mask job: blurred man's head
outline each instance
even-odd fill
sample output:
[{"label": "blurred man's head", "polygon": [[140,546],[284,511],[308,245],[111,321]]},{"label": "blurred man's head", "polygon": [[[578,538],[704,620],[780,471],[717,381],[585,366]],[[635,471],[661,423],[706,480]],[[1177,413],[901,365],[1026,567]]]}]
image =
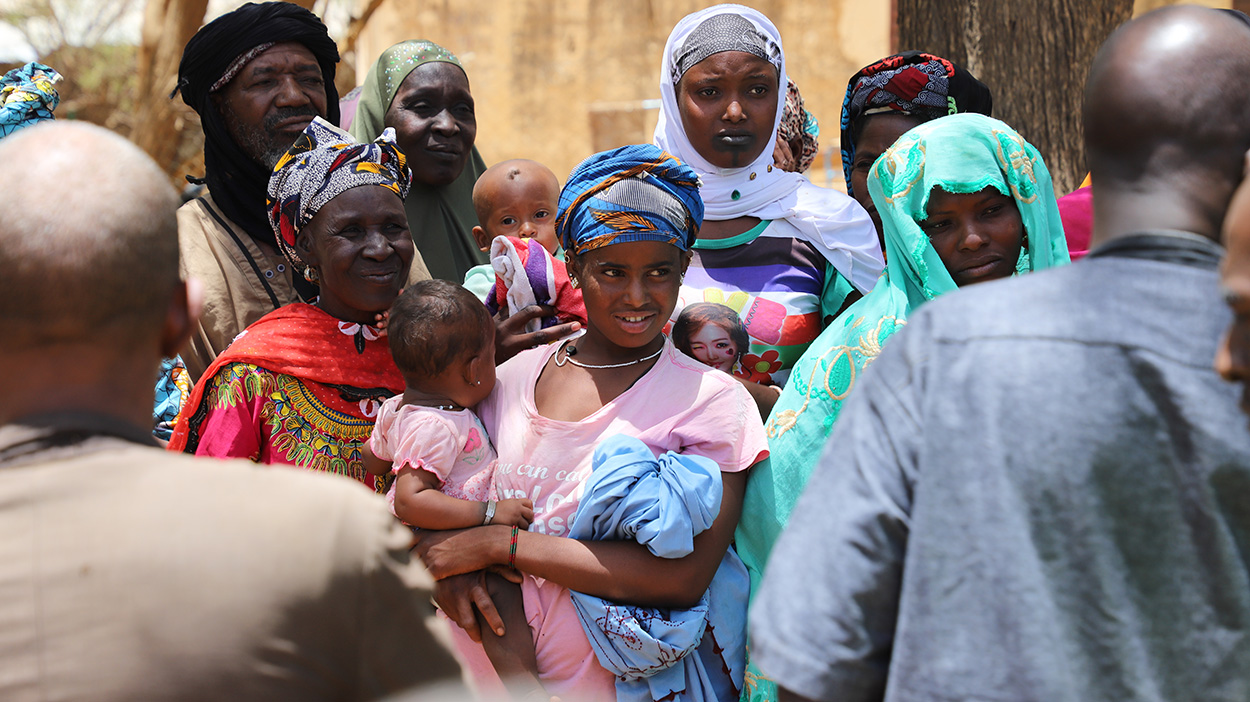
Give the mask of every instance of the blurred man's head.
[{"label": "blurred man's head", "polygon": [[1123,25],[1104,44],[1093,62],[1085,94],[1084,122],[1086,147],[1095,190],[1095,230],[1108,228],[1108,219],[1123,221],[1122,215],[1142,208],[1124,205],[1118,198],[1131,197],[1152,210],[1142,219],[1155,221],[1157,228],[1184,229],[1216,239],[1232,192],[1240,180],[1242,155],[1250,148],[1250,126],[1240,117],[1250,113],[1250,26],[1229,13],[1189,5],[1160,9]]},{"label": "blurred man's head", "polygon": [[[142,150],[114,133],[82,122],[53,122],[33,127],[0,142],[0,189],[5,203],[0,208],[0,315],[6,326],[0,337],[0,382],[10,389],[45,382],[50,386],[74,375],[74,369],[64,368],[60,377],[37,378],[41,361],[80,355],[96,363],[110,357],[121,366],[149,364],[153,381],[160,356],[176,354],[190,327],[186,288],[179,278],[176,211],[180,201],[166,176]],[[0,423],[15,410],[6,402],[0,412]]]}]

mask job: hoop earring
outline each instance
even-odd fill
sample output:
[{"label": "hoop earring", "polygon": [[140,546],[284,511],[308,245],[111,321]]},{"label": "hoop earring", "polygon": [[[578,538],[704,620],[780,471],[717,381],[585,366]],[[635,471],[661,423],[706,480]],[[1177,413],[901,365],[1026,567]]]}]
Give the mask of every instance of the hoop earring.
[{"label": "hoop earring", "polygon": [[310,266],[306,266],[304,273],[305,280],[311,284],[317,285],[319,282],[319,275],[317,271]]}]

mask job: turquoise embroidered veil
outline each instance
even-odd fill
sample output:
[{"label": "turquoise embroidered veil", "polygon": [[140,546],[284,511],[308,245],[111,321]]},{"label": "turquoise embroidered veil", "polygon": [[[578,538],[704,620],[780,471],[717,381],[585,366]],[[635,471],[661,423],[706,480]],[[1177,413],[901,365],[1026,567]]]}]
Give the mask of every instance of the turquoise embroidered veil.
[{"label": "turquoise embroidered veil", "polygon": [[[1017,263],[1017,274],[1066,264],[1070,261],[1048,169],[1036,149],[1004,122],[978,114],[956,114],[923,124],[906,133],[874,163],[867,185],[883,221],[887,268],[872,290],[831,323],[798,360],[766,426],[771,458],[751,471],[735,544],[751,575],[753,593],[758,585],[768,556],[813,469],[846,397],[852,392],[858,375],[879,353],[886,340],[901,327],[912,309],[958,287],[917,222],[926,219],[928,198],[934,186],[951,193],[976,193],[990,186],[1016,200],[1028,241]],[[752,668],[748,673],[749,700],[776,698],[775,686]]]}]

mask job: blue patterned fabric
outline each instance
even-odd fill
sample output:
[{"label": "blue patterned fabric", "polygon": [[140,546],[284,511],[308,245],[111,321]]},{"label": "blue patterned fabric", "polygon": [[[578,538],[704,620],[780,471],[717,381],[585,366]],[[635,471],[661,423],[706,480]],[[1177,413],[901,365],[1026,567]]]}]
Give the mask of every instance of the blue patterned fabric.
[{"label": "blue patterned fabric", "polygon": [[59,95],[53,85],[63,79],[57,71],[40,63],[30,62],[5,74],[0,80],[0,138],[6,137],[18,130],[35,124],[41,121],[54,119],[53,111],[59,103]]},{"label": "blue patterned fabric", "polygon": [[167,441],[171,439],[175,422],[191,392],[191,384],[184,364],[180,356],[162,360],[160,372],[155,388],[155,398],[153,414],[154,426],[153,434],[158,438]]},{"label": "blue patterned fabric", "polygon": [[[729,549],[702,600],[691,609],[662,609],[621,605],[581,593],[571,593],[576,610],[600,664],[616,676],[617,699],[626,702],[653,702],[660,699],[697,701],[725,699],[741,689],[745,656],[745,623],[748,580],[745,568],[733,550]],[[652,553],[662,558],[679,558],[694,552],[693,538],[711,526],[719,513],[722,495],[721,471],[715,462],[705,457],[667,452],[657,459],[643,441],[619,434],[603,440],[594,452],[592,473],[571,526],[571,538],[603,540],[633,539],[647,546]]]},{"label": "blue patterned fabric", "polygon": [[688,251],[703,220],[704,207],[698,191],[699,181],[694,171],[666,152],[652,144],[627,146],[593,155],[574,168],[560,196],[556,230],[563,248],[576,254],[607,245],[635,241],[661,241]]}]

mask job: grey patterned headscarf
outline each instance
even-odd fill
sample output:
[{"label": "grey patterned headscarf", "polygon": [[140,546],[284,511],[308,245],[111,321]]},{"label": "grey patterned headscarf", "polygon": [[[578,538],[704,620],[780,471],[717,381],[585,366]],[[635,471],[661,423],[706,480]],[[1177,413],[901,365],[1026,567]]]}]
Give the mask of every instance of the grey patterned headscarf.
[{"label": "grey patterned headscarf", "polygon": [[687,38],[673,63],[672,81],[675,85],[690,68],[714,54],[729,51],[738,51],[748,53],[767,61],[780,70],[781,48],[767,36],[760,32],[744,17],[734,14],[718,14],[709,18],[699,25]]}]

